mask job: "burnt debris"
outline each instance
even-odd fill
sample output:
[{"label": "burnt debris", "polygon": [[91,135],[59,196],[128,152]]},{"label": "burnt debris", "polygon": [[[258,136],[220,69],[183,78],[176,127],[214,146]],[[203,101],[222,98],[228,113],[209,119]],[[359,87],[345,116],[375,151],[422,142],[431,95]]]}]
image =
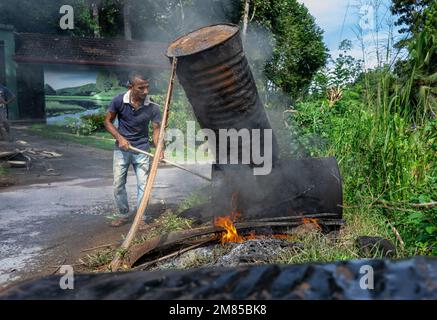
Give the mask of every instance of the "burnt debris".
[{"label": "burnt debris", "polygon": [[[437,259],[421,257],[416,257],[406,260],[397,261],[383,260],[360,260],[346,261],[324,264],[242,266],[234,268],[207,268],[179,271],[137,272],[75,275],[75,290],[62,290],[59,286],[60,276],[52,276],[37,280],[29,281],[0,293],[0,299],[166,299],[365,299],[437,299]],[[374,272],[373,290],[360,288],[360,280],[363,275],[360,271],[363,266],[371,266]]]}]

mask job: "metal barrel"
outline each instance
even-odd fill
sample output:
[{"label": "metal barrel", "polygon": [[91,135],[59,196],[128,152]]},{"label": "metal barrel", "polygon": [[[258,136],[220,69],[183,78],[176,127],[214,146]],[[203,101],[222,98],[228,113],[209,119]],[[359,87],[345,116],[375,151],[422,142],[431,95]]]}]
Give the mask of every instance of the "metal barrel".
[{"label": "metal barrel", "polygon": [[[276,140],[272,132],[272,141],[264,141],[264,129],[272,129],[257,90],[254,79],[244,52],[238,26],[230,24],[221,24],[201,28],[179,38],[170,44],[167,53],[168,58],[177,57],[178,61],[176,73],[179,81],[186,93],[201,128],[212,129],[216,134],[217,139],[215,146],[217,152],[219,147],[219,129],[249,129],[251,142],[252,140],[252,129],[261,129],[260,146],[262,151],[264,143],[272,143],[273,163],[278,156],[278,149]],[[239,162],[241,159],[241,140],[239,146]]]},{"label": "metal barrel", "polygon": [[[244,52],[238,26],[227,24],[221,24],[201,28],[179,38],[171,43],[167,51],[167,57],[178,57],[176,74],[189,100],[201,128],[212,129],[216,134],[215,148],[219,151],[220,137],[218,130],[223,129],[262,129],[271,129],[266,112],[258,94],[254,79]],[[272,141],[267,141],[261,133],[261,151],[266,143],[271,143],[273,169],[270,174],[254,176],[252,169],[255,165],[251,160],[250,167],[241,162],[234,164],[222,164],[216,152],[216,163],[213,167],[212,178],[213,197],[210,209],[204,212],[205,218],[228,213],[233,210],[235,195],[238,194],[238,208],[247,219],[269,216],[302,215],[316,213],[334,213],[339,219],[342,215],[342,190],[340,174],[335,158],[293,160],[287,159],[279,160],[277,142],[272,132]],[[239,152],[244,147],[239,143]]]},{"label": "metal barrel", "polygon": [[[235,207],[248,220],[263,217],[296,216],[320,213],[332,213],[338,218],[342,218],[342,204],[343,200],[341,175],[335,157],[323,158],[285,159],[279,160],[274,170],[269,175],[261,176],[253,176],[251,172],[242,166],[236,166],[233,174],[214,169],[212,173],[213,189],[212,197],[213,201],[211,212],[205,212],[205,215],[223,215],[229,212],[235,211]],[[233,197],[236,202],[232,203]]]}]

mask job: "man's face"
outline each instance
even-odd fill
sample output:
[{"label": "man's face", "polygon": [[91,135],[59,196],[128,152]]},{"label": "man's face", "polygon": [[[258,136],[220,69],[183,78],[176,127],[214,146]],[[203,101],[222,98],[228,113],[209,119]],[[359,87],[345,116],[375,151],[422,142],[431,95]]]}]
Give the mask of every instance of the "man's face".
[{"label": "man's face", "polygon": [[130,87],[132,93],[134,98],[139,99],[145,99],[148,94],[149,90],[149,82],[146,80],[144,80],[139,78],[135,78],[133,83]]}]

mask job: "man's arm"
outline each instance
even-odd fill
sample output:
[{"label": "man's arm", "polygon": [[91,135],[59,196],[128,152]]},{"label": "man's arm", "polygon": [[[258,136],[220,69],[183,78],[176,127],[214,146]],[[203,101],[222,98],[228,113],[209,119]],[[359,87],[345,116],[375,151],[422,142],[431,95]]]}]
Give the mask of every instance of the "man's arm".
[{"label": "man's arm", "polygon": [[127,151],[129,148],[129,142],[118,132],[117,128],[113,125],[113,121],[115,120],[117,114],[114,112],[108,111],[105,117],[104,124],[104,125],[106,129],[118,142],[118,146],[122,149]]}]

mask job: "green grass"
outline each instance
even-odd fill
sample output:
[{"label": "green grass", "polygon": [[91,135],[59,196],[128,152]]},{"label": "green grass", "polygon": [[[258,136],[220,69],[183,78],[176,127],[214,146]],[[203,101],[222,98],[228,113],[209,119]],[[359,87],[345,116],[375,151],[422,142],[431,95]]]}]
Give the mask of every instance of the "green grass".
[{"label": "green grass", "polygon": [[[420,254],[437,255],[437,207],[417,207],[413,205],[437,200],[437,168],[435,160],[437,135],[437,120],[432,117],[416,120],[408,110],[412,107],[403,98],[405,87],[396,87],[392,82],[392,78],[383,71],[375,75],[375,88],[369,89],[359,82],[345,89],[342,100],[330,108],[324,100],[310,101],[297,104],[296,108],[298,112],[290,116],[290,127],[299,128],[299,133],[292,135],[292,139],[298,140],[309,152],[311,156],[335,156],[338,161],[343,180],[344,204],[356,206],[370,210],[381,220],[386,220],[396,227],[406,244],[406,251],[411,255]],[[384,201],[391,205],[383,205]],[[365,214],[361,219],[367,219]]]},{"label": "green grass", "polygon": [[188,209],[207,202],[209,201],[209,190],[204,188],[200,188],[193,191],[180,203],[176,211],[178,214]]},{"label": "green grass", "polygon": [[108,132],[104,131],[95,132],[88,136],[75,135],[70,133],[69,129],[61,126],[53,125],[49,125],[35,124],[30,126],[27,130],[44,138],[46,138],[72,142],[97,148],[105,150],[113,150],[114,146],[114,140]]},{"label": "green grass", "polygon": [[9,173],[9,168],[4,167],[0,165],[0,176],[5,175]]},{"label": "green grass", "polygon": [[54,116],[64,114],[72,114],[80,112],[87,110],[86,109],[78,105],[72,104],[68,104],[62,103],[58,101],[47,101],[46,104],[46,111],[52,116]]},{"label": "green grass", "polygon": [[121,93],[125,93],[128,89],[123,87],[115,87],[117,88],[112,88],[108,91],[99,93],[94,95],[93,98],[93,99],[100,100],[111,100],[117,95]]},{"label": "green grass", "polygon": [[52,101],[73,100],[87,100],[106,101],[110,101],[117,95],[121,93],[123,93],[127,91],[127,89],[123,87],[117,87],[105,92],[101,92],[97,94],[90,96],[71,96],[51,95],[47,95],[45,96],[47,101]]},{"label": "green grass", "polygon": [[107,265],[113,260],[115,256],[117,251],[114,249],[109,249],[111,248],[107,249],[106,249],[98,251],[94,253],[88,254],[84,257],[81,259],[84,263],[86,267],[93,269],[101,267]]},{"label": "green grass", "polygon": [[53,96],[47,95],[45,97],[46,101],[56,101],[73,100],[77,100],[94,101],[92,100],[101,101],[108,101],[112,100],[113,97],[97,96],[98,95],[92,96],[57,96],[51,95]]},{"label": "green grass", "polygon": [[[133,242],[132,245],[140,244],[155,237],[167,234],[171,232],[191,229],[192,225],[192,221],[189,219],[179,217],[170,210],[166,210],[163,214],[152,222],[152,227],[146,233],[140,234],[137,237]],[[116,255],[123,256],[127,251],[119,248],[108,248],[106,249],[96,250],[95,252],[88,254],[81,259],[84,263],[84,266],[91,269],[99,269],[109,264]]]},{"label": "green grass", "polygon": [[383,258],[382,253],[375,251],[369,255],[360,251],[356,243],[358,236],[378,236],[390,240],[396,246],[397,252],[395,258],[402,258],[407,254],[397,241],[396,237],[390,230],[385,219],[376,211],[367,209],[368,208],[361,208],[345,209],[344,216],[345,224],[334,239],[317,231],[292,234],[291,241],[304,244],[302,248],[291,248],[271,261],[273,263],[295,264],[299,263],[318,262],[330,262],[342,260],[346,260],[368,258]]},{"label": "green grass", "polygon": [[150,230],[148,230],[146,234],[142,235],[136,239],[135,244],[141,243],[154,237],[167,234],[171,232],[186,230],[192,228],[192,220],[185,218],[180,217],[169,209],[162,214],[162,215],[157,218],[152,222],[153,226]]}]

